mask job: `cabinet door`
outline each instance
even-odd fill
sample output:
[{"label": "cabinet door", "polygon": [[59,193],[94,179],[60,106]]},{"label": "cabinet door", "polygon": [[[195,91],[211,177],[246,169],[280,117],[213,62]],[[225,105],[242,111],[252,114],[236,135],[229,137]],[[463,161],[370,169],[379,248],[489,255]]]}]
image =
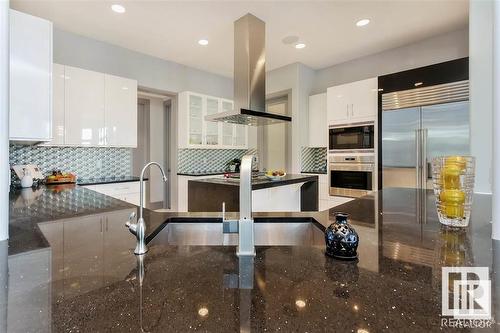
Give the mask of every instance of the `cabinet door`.
[{"label": "cabinet door", "polygon": [[10,10],[10,131],[9,135],[11,140],[24,141],[50,141],[52,137],[52,23],[46,20],[13,10]]},{"label": "cabinet door", "polygon": [[66,80],[65,85],[65,110],[66,144],[73,145],[96,146],[102,146],[105,144],[104,135],[104,74],[72,67],[66,66],[65,71]]},{"label": "cabinet door", "polygon": [[53,140],[48,144],[55,145],[63,145],[65,142],[65,114],[64,105],[65,75],[65,67],[62,65],[53,63],[53,109],[52,128]]},{"label": "cabinet door", "polygon": [[202,141],[203,115],[203,97],[198,95],[190,94],[188,98],[188,134],[189,132],[188,141],[189,145],[202,145]]},{"label": "cabinet door", "polygon": [[234,139],[233,144],[238,148],[246,148],[247,146],[247,130],[248,126],[242,125],[234,125]]},{"label": "cabinet door", "polygon": [[327,98],[326,93],[314,95],[309,97],[309,147],[328,147],[328,127],[326,122],[327,118],[326,114],[327,112]]},{"label": "cabinet door", "polygon": [[137,147],[137,81],[125,78],[105,74],[105,143],[110,146],[127,147]]},{"label": "cabinet door", "polygon": [[349,121],[349,102],[348,95],[349,89],[344,85],[340,85],[334,87],[328,88],[327,92],[327,96],[328,124],[344,123]]},{"label": "cabinet door", "polygon": [[129,209],[108,213],[103,216],[104,222],[104,237],[103,241],[104,255],[104,284],[107,285],[117,281],[123,281],[126,276],[136,267],[136,259],[133,253],[136,243],[136,238],[124,226],[125,222],[128,221],[130,214],[137,209]]},{"label": "cabinet door", "polygon": [[[234,129],[234,125],[230,123],[223,123],[222,126],[222,145],[225,146],[229,147],[233,145]],[[231,101],[227,100],[222,100],[222,112],[228,112],[233,110],[233,104]]]},{"label": "cabinet door", "polygon": [[103,286],[103,231],[103,220],[101,216],[85,216],[64,221],[64,267],[65,271],[64,290],[64,294],[68,297],[80,295],[99,288]]},{"label": "cabinet door", "polygon": [[[205,138],[204,143],[208,146],[215,146],[219,145],[219,123],[215,122],[205,121],[203,118],[203,122],[205,125]],[[210,115],[215,114],[219,112],[219,99],[210,97],[206,97],[206,115]]]},{"label": "cabinet door", "polygon": [[351,83],[350,94],[350,104],[351,102],[350,118],[356,121],[365,119],[367,120],[376,118],[378,107],[378,82],[377,77],[365,80],[359,81]]}]

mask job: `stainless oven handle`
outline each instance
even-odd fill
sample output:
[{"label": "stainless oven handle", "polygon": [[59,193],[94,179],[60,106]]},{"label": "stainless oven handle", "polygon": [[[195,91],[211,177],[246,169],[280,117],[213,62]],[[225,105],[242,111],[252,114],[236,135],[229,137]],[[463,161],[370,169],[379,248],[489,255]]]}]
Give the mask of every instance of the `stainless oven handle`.
[{"label": "stainless oven handle", "polygon": [[354,164],[348,163],[338,164],[330,163],[329,168],[330,171],[356,171],[373,172],[374,170],[374,165],[372,164],[358,164],[352,163]]}]

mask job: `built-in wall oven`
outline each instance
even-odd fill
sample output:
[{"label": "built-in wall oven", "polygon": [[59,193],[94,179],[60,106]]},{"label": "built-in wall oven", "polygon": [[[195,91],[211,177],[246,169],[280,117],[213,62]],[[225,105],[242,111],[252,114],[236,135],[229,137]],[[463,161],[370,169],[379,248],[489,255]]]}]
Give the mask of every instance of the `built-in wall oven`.
[{"label": "built-in wall oven", "polygon": [[374,151],[374,122],[361,123],[344,125],[333,125],[329,126],[329,153],[362,152],[369,153]]},{"label": "built-in wall oven", "polygon": [[373,190],[374,179],[375,175],[375,160],[373,154],[359,155],[334,155],[329,157],[329,171],[330,187],[329,191],[330,195],[338,196],[359,197],[367,194]]}]

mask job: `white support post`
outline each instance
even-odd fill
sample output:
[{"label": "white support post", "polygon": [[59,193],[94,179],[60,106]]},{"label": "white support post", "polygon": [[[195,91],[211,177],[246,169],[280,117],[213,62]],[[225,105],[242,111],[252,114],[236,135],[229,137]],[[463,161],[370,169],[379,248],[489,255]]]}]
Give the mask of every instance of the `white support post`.
[{"label": "white support post", "polygon": [[9,156],[9,0],[0,0],[0,241],[8,239],[9,211],[9,181],[10,177]]},{"label": "white support post", "polygon": [[495,0],[493,6],[494,6],[493,21],[493,155],[492,159],[493,181],[492,215],[492,220],[493,224],[492,229],[492,238],[500,241],[500,0]]}]

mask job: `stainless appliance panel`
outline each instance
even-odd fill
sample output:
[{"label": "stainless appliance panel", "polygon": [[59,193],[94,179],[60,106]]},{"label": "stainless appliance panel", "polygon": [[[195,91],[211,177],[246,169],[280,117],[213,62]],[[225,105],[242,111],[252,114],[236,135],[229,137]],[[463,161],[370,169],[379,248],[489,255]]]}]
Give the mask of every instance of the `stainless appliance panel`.
[{"label": "stainless appliance panel", "polygon": [[400,187],[415,188],[417,185],[417,176],[416,172],[417,158],[418,131],[421,126],[421,121],[420,108],[407,108],[405,109],[391,110],[382,112],[382,145],[383,187]]},{"label": "stainless appliance panel", "polygon": [[459,101],[434,105],[390,110],[384,110],[382,114],[382,144],[383,188],[389,187],[432,188],[431,173],[431,162],[433,157],[447,155],[469,155],[469,101]]},{"label": "stainless appliance panel", "polygon": [[343,125],[329,126],[329,148],[330,152],[347,152],[351,151],[366,152],[373,152],[374,148],[374,122],[370,122],[366,123],[362,123]]},{"label": "stainless appliance panel", "polygon": [[346,156],[334,155],[329,158],[329,167],[330,183],[329,194],[332,195],[354,197],[359,197],[367,194],[373,190],[374,176],[374,155],[354,155]]}]

